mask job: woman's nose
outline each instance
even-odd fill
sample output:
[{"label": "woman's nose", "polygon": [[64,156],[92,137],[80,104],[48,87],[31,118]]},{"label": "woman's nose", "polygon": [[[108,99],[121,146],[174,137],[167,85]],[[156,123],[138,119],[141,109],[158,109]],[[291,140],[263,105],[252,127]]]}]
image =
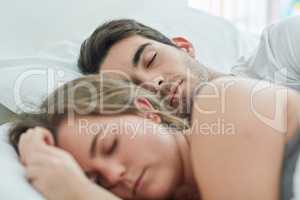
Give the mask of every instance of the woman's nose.
[{"label": "woman's nose", "polygon": [[102,166],[98,168],[100,175],[101,173],[102,178],[101,182],[103,186],[108,188],[115,187],[120,182],[124,179],[124,177],[126,170],[125,166],[122,165],[118,163],[104,163],[103,166]]}]

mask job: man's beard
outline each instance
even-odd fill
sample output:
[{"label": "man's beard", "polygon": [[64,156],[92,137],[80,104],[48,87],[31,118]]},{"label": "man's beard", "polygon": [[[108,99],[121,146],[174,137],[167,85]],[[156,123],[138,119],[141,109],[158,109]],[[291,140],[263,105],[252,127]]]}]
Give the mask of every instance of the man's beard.
[{"label": "man's beard", "polygon": [[179,107],[175,108],[175,113],[174,113],[176,116],[187,120],[190,122],[193,109],[194,97],[198,94],[201,89],[207,82],[211,80],[210,75],[209,69],[203,65],[201,64],[196,60],[192,59],[188,59],[187,64],[187,69],[186,76],[182,76],[185,83],[184,93],[181,98],[179,103]]}]

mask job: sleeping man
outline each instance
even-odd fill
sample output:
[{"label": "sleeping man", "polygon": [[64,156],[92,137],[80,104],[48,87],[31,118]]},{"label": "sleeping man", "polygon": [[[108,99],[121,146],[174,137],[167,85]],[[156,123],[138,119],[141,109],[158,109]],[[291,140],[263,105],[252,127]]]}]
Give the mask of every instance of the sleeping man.
[{"label": "sleeping man", "polygon": [[293,88],[300,91],[300,87],[299,83],[300,77],[300,17],[294,17],[272,25],[268,26],[263,33],[259,45],[254,53],[246,59],[242,57],[233,68],[230,74],[221,73],[203,65],[195,58],[195,50],[191,42],[182,37],[175,37],[171,39],[154,29],[133,20],[117,20],[111,21],[100,26],[82,43],[78,64],[81,71],[85,74],[91,74],[101,72],[106,72],[122,74],[137,84],[155,92],[162,96],[177,113],[182,116],[189,116],[192,96],[204,84],[215,78],[232,75],[235,76],[244,76],[257,79],[262,79],[267,80]]}]

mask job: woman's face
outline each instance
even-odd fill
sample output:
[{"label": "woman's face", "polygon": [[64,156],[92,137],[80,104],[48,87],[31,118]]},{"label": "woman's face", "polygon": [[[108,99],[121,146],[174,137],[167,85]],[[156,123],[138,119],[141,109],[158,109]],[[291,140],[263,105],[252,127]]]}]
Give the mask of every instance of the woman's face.
[{"label": "woman's face", "polygon": [[108,189],[119,197],[127,199],[163,199],[170,196],[183,181],[183,170],[178,147],[175,135],[162,128],[162,126],[148,119],[135,115],[115,115],[111,116],[84,116],[78,117],[71,122],[64,120],[60,126],[58,132],[58,146],[63,149],[71,153],[89,177]]}]

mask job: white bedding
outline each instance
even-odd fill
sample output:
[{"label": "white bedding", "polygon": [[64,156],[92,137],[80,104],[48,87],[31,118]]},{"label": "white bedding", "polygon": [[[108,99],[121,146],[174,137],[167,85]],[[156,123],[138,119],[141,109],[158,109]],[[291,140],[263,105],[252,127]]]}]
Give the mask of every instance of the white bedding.
[{"label": "white bedding", "polygon": [[22,200],[20,199],[29,200],[43,200],[44,198],[26,181],[25,177],[25,173],[24,169],[18,160],[17,155],[12,147],[8,144],[7,137],[8,129],[10,125],[6,124],[1,126],[0,127],[0,164],[1,168],[0,173],[1,178],[0,185],[0,199],[5,200]]}]

